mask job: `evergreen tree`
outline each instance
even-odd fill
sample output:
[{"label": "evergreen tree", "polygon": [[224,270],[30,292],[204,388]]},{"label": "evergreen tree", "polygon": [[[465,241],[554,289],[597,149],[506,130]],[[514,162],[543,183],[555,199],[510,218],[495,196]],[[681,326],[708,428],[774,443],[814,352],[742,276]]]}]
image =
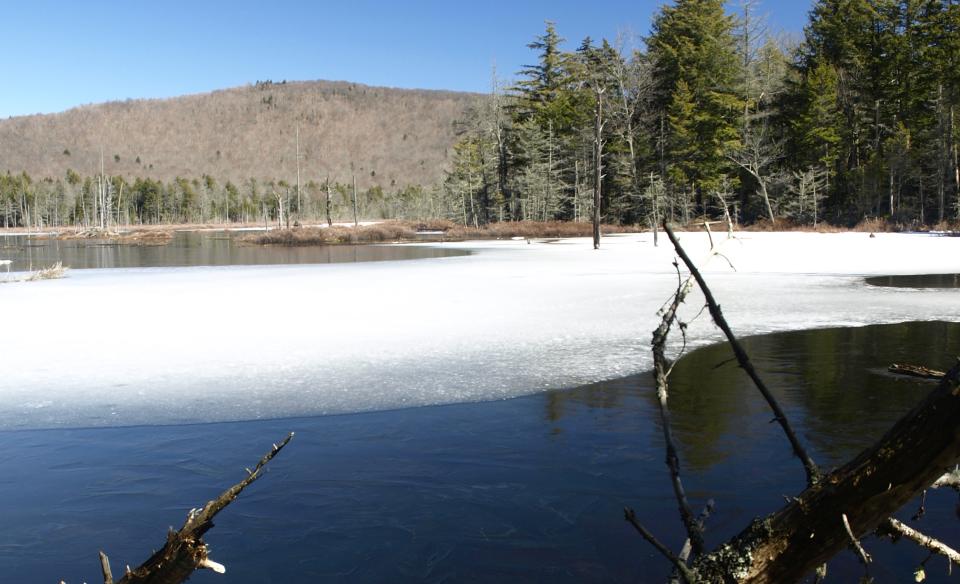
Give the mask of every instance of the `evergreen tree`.
[{"label": "evergreen tree", "polygon": [[652,34],[647,42],[654,65],[653,82],[657,96],[656,103],[667,119],[664,155],[669,162],[669,177],[679,192],[695,192],[700,203],[708,190],[717,186],[730,168],[726,153],[738,143],[738,125],[742,111],[741,100],[736,93],[738,62],[733,34],[733,18],[725,12],[721,0],[679,0],[672,6],[664,6],[654,20]]}]

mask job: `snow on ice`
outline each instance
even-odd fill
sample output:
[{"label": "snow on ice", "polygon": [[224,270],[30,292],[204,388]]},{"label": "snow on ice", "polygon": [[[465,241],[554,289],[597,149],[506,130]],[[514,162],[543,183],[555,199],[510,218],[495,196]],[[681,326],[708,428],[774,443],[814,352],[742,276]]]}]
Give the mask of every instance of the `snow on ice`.
[{"label": "snow on ice", "polygon": [[[673,250],[663,235],[657,248],[651,234],[606,236],[596,252],[586,238],[544,242],[505,241],[453,244],[476,252],[469,256],[397,262],[323,265],[80,270],[61,280],[0,285],[0,428],[70,427],[214,421],[325,414],[506,398],[638,373],[650,367],[649,340],[660,308],[677,285]],[[730,264],[716,256],[702,267],[735,333],[743,335],[802,328],[960,318],[960,290],[919,290],[870,287],[862,281],[865,274],[960,273],[960,238],[912,234],[739,233],[734,240],[713,234]],[[688,337],[694,347],[721,337],[705,313],[691,324]],[[707,234],[683,233],[680,238],[694,259],[708,257]],[[686,319],[700,310],[701,299],[693,294],[686,304]]]}]

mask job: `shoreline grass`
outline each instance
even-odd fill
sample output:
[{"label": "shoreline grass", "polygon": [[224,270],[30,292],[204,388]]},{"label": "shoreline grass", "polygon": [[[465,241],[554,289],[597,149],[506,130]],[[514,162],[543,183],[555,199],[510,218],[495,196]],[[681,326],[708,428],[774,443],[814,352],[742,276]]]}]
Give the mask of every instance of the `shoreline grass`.
[{"label": "shoreline grass", "polygon": [[[564,222],[533,222],[527,221],[494,223],[480,227],[465,227],[446,220],[427,220],[423,221],[391,221],[355,227],[304,227],[288,229],[278,229],[241,236],[239,242],[255,245],[300,246],[400,242],[427,242],[481,240],[520,238],[529,239],[585,237],[592,236],[592,226],[588,223]],[[604,234],[634,232],[640,230],[627,226],[605,225],[601,228]]]},{"label": "shoreline grass", "polygon": [[56,262],[55,264],[11,278],[8,273],[6,278],[0,278],[0,283],[28,282],[32,282],[44,280],[59,279],[66,277],[69,267],[62,266],[62,262]]}]

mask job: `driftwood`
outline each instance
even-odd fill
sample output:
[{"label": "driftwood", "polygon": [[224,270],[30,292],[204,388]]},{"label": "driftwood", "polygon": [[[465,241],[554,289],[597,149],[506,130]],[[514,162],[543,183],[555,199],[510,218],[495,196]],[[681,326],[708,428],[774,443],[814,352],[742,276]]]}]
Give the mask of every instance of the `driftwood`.
[{"label": "driftwood", "polygon": [[[270,452],[263,456],[253,470],[247,469],[247,477],[225,491],[217,498],[208,502],[202,509],[194,509],[189,512],[183,527],[177,531],[170,530],[164,546],[136,569],[128,570],[116,584],[179,584],[187,580],[194,571],[202,568],[224,573],[226,567],[209,559],[207,546],[202,536],[215,525],[211,522],[216,515],[234,501],[245,488],[262,476],[264,467],[294,437],[292,432],[284,440],[273,446]],[[105,584],[114,584],[108,557],[101,550],[100,555],[101,567]]]},{"label": "driftwood", "polygon": [[926,379],[942,379],[946,373],[944,372],[917,365],[892,363],[888,368],[888,371],[895,374]]},{"label": "driftwood", "polygon": [[[740,533],[709,553],[694,554],[689,564],[673,554],[646,529],[644,536],[676,566],[679,574],[685,582],[784,583],[799,581],[865,535],[875,532],[905,537],[949,558],[959,557],[950,547],[892,519],[891,515],[931,485],[950,486],[956,472],[948,472],[960,457],[960,362],[942,376],[936,389],[898,422],[875,444],[844,466],[823,476],[798,440],[777,403],[763,386],[723,317],[704,280],[682,249],[668,225],[663,225],[678,253],[702,289],[712,316],[731,342],[737,360],[755,382],[769,404],[807,474],[808,487],[779,510],[764,518],[755,520]],[[690,532],[688,505],[680,516]],[[640,525],[631,509],[626,518],[636,527]]]}]

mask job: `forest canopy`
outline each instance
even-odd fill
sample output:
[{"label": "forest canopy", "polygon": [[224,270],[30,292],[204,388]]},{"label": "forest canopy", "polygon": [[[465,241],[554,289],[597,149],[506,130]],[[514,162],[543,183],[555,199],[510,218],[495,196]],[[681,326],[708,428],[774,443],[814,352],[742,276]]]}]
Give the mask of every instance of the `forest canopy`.
[{"label": "forest canopy", "polygon": [[[699,216],[726,217],[742,222],[851,225],[870,217],[903,227],[942,226],[960,219],[957,111],[960,101],[960,8],[958,0],[815,0],[801,39],[790,40],[771,35],[753,0],[744,0],[728,10],[721,0],[677,0],[660,8],[646,37],[634,44],[628,39],[582,39],[570,51],[553,21],[529,43],[533,64],[516,73],[516,81],[507,85],[494,78],[490,95],[472,101],[456,124],[443,172],[424,169],[422,182],[381,179],[374,171],[363,171],[357,200],[362,218],[445,218],[470,225],[516,220],[588,220],[593,212],[595,187],[599,186],[603,222],[648,225],[663,217],[685,222]],[[296,153],[298,181],[288,161],[274,178],[222,179],[212,170],[173,179],[101,174],[34,177],[13,170],[0,177],[0,214],[3,226],[50,226],[103,223],[266,222],[281,218],[318,219],[326,208],[328,174],[335,218],[349,216],[356,165],[318,175],[317,163]]]}]

